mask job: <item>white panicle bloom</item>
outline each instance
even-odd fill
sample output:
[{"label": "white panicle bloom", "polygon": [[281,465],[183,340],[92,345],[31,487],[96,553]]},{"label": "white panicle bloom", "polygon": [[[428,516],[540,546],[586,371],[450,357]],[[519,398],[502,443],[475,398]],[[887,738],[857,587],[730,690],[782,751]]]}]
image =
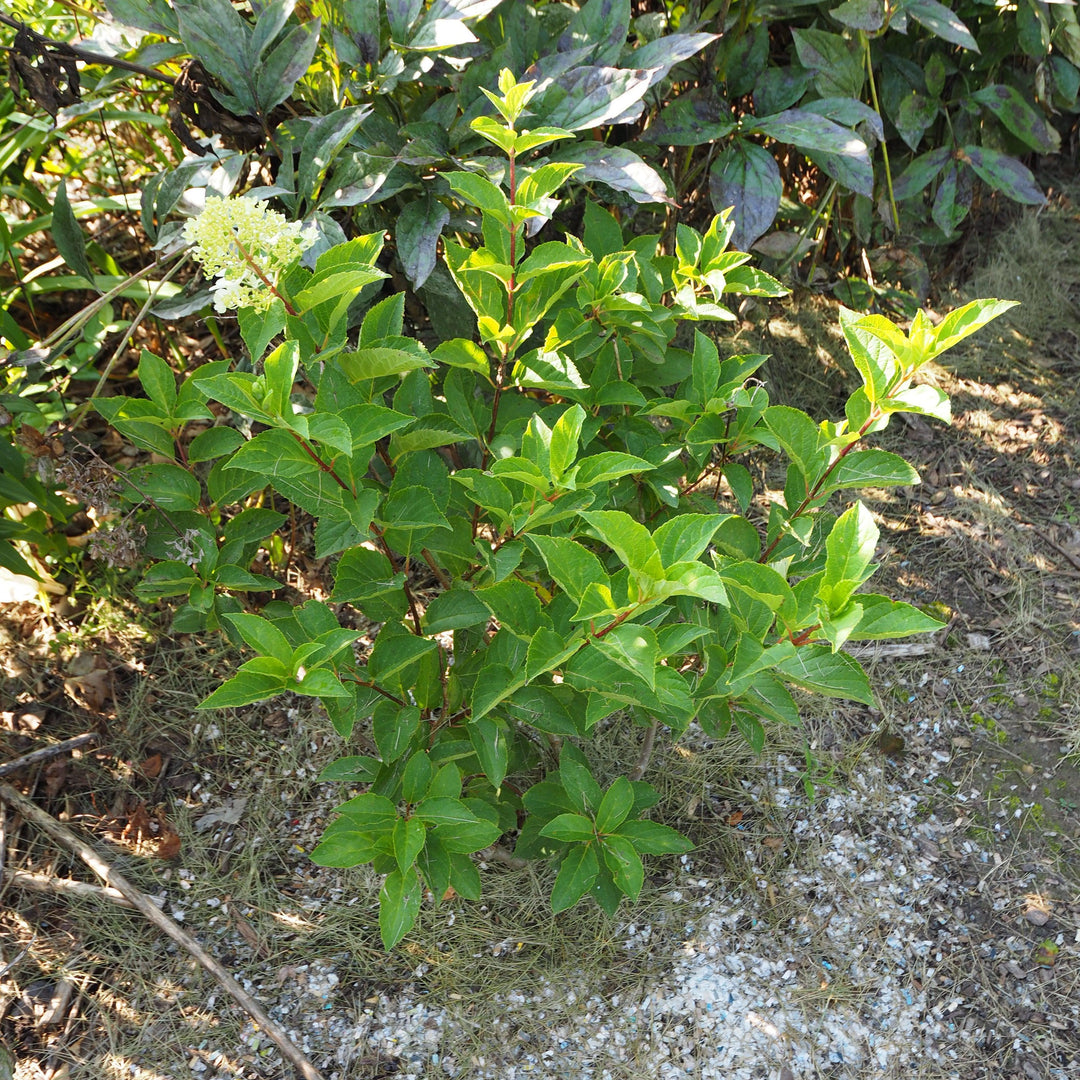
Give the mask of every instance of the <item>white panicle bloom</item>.
[{"label": "white panicle bloom", "polygon": [[314,243],[314,235],[302,235],[302,223],[289,223],[282,214],[267,208],[265,204],[241,197],[232,199],[210,198],[199,216],[188,221],[184,230],[185,237],[195,245],[194,256],[203,266],[206,273],[217,278],[212,285],[215,311],[224,312],[231,308],[248,307],[260,312],[269,307],[274,299],[267,282],[275,283],[279,274]]}]

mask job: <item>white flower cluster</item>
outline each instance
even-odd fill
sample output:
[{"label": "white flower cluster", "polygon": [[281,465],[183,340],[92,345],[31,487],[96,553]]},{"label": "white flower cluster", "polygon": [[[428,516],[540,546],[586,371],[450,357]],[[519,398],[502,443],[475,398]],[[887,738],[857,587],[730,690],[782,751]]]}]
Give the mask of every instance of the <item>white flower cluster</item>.
[{"label": "white flower cluster", "polygon": [[270,285],[276,282],[278,275],[304,252],[314,241],[314,236],[302,234],[302,223],[289,223],[282,214],[267,208],[265,204],[241,197],[231,199],[209,198],[202,212],[186,224],[184,232],[186,238],[195,245],[194,256],[203,266],[206,273],[216,278],[212,286],[215,311],[224,312],[232,308],[251,308],[256,311],[264,311],[274,301]]}]

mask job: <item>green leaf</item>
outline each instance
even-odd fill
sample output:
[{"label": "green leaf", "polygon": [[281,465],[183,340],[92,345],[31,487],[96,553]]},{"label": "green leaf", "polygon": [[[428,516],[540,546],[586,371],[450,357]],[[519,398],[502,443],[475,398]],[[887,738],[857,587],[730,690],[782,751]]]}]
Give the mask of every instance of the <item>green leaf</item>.
[{"label": "green leaf", "polygon": [[798,647],[793,656],[776,665],[777,672],[785,679],[809,690],[828,696],[858,701],[871,706],[875,704],[875,699],[865,672],[853,658],[842,652],[832,652],[828,646],[807,646]]},{"label": "green leaf", "polygon": [[257,615],[245,613],[227,614],[223,617],[234,627],[248,645],[256,652],[262,655],[269,656],[290,667],[293,659],[293,650],[285,636],[279,628],[267,620]]},{"label": "green leaf", "polygon": [[[433,826],[455,826],[473,824],[480,820],[459,798],[447,796],[430,796],[417,805],[414,812],[415,817]],[[457,783],[460,791],[460,775]]]},{"label": "green leaf", "polygon": [[682,853],[693,849],[693,844],[673,828],[647,820],[630,820],[623,823],[617,831],[619,835],[628,838],[636,850],[642,854],[663,854]]},{"label": "green leaf", "polygon": [[788,406],[770,406],[763,411],[762,418],[785,452],[798,467],[809,482],[813,482],[824,462],[825,456],[821,444],[821,431],[805,412]]},{"label": "green leaf", "polygon": [[350,755],[335,760],[322,769],[317,778],[318,782],[345,781],[353,783],[373,783],[377,777],[381,764],[377,759],[369,756]]},{"label": "green leaf", "polygon": [[880,406],[884,412],[909,412],[931,416],[946,423],[951,423],[951,404],[947,395],[938,388],[926,384],[912,387],[882,400]]},{"label": "green leaf", "polygon": [[376,705],[373,716],[373,735],[375,742],[384,761],[391,762],[396,761],[408,747],[419,726],[421,715],[420,709],[414,706],[399,707],[393,702],[382,698]]},{"label": "green leaf", "polygon": [[990,299],[979,299],[971,302],[949,313],[932,332],[932,342],[927,359],[935,358],[1011,308],[1017,306],[1017,301]]},{"label": "green leaf", "polygon": [[367,827],[383,826],[388,830],[392,829],[397,816],[395,806],[387,797],[372,793],[363,793],[334,808],[337,813],[348,816],[355,824]]},{"label": "green leaf", "polygon": [[57,249],[70,269],[87,282],[90,288],[96,288],[95,279],[86,255],[86,240],[71,208],[66,189],[66,181],[62,180],[57,187],[53,209],[51,234]]},{"label": "green leaf", "polygon": [[540,835],[565,843],[583,842],[587,843],[594,839],[595,833],[593,822],[588,818],[580,814],[566,813],[558,816],[544,826],[540,831]]},{"label": "green leaf", "polygon": [[876,329],[869,318],[860,318],[853,312],[841,307],[840,316],[841,327],[853,362],[863,381],[863,387],[867,400],[872,404],[884,398],[899,373],[899,359],[889,340],[883,340],[883,335],[872,332]]},{"label": "green leaf", "polygon": [[402,798],[408,803],[418,803],[428,791],[432,779],[433,769],[430,759],[426,751],[420,751],[410,757],[402,776]]},{"label": "green leaf", "polygon": [[574,486],[579,489],[584,489],[625,476],[654,470],[657,466],[642,458],[629,454],[618,452],[604,452],[581,459],[574,474]]},{"label": "green leaf", "polygon": [[380,521],[386,529],[392,529],[397,532],[438,529],[450,530],[451,526],[437,504],[431,490],[417,485],[407,487],[394,491],[384,502],[380,512]]},{"label": "green leaf", "polygon": [[816,593],[833,614],[840,612],[856,588],[870,576],[875,568],[871,563],[879,535],[879,531],[869,511],[859,501],[836,520],[826,540],[826,561],[824,575]]},{"label": "green leaf", "polygon": [[484,351],[472,341],[462,338],[455,338],[440,343],[432,352],[432,356],[440,362],[456,367],[474,371],[487,376],[490,370],[490,362]]},{"label": "green leaf", "polygon": [[401,619],[407,613],[407,601],[404,590],[404,573],[395,574],[387,557],[382,552],[358,545],[347,550],[338,563],[335,572],[335,586],[332,599],[337,603],[346,602],[355,604],[371,619],[382,622]]},{"label": "green leaf", "polygon": [[609,579],[597,557],[578,542],[566,539],[529,535],[526,539],[543,558],[550,575],[575,603],[580,603],[588,585],[595,584],[610,587]]},{"label": "green leaf", "polygon": [[466,588],[454,588],[440,594],[427,607],[424,618],[425,633],[432,635],[446,631],[487,624],[490,617],[489,609],[473,591]]},{"label": "green leaf", "polygon": [[165,361],[144,348],[141,352],[137,375],[142,386],[147,395],[166,417],[172,416],[177,400],[176,378]]},{"label": "green leaf", "polygon": [[244,437],[239,431],[231,427],[212,427],[203,431],[192,440],[188,447],[188,461],[192,463],[207,461],[230,454],[245,442]]},{"label": "green leaf", "polygon": [[712,340],[699,331],[695,331],[692,361],[692,377],[694,400],[699,406],[704,407],[715,393],[719,382],[720,366],[718,350]]},{"label": "green leaf", "polygon": [[728,463],[722,468],[723,475],[732,491],[741,510],[745,512],[753,498],[754,491],[752,478],[748,468],[738,463]]},{"label": "green leaf", "polygon": [[555,735],[577,736],[582,734],[582,724],[577,721],[555,689],[546,686],[524,685],[503,702],[503,709],[511,719],[527,724],[543,732]]},{"label": "green leaf", "polygon": [[623,511],[591,511],[578,515],[587,522],[592,532],[604,543],[616,553],[624,565],[630,569],[657,578],[663,578],[663,568],[657,546],[647,528]]},{"label": "green leaf", "polygon": [[838,463],[821,490],[820,494],[848,488],[881,487],[918,484],[920,480],[918,472],[902,458],[897,455],[875,448],[850,452]]},{"label": "green leaf", "polygon": [[644,680],[654,690],[659,652],[655,631],[648,627],[629,623],[622,623],[603,636],[594,636],[591,643],[617,664]]},{"label": "green leaf", "polygon": [[290,400],[299,365],[299,342],[293,339],[287,339],[267,356],[263,363],[266,391],[262,401],[263,407],[272,415],[291,419],[293,414]]},{"label": "green leaf", "polygon": [[759,720],[753,715],[743,712],[735,712],[733,716],[735,725],[755,754],[761,754],[764,748],[766,738],[764,728]]},{"label": "green leaf", "polygon": [[617,832],[634,807],[634,791],[631,782],[625,777],[618,777],[607,790],[598,808],[596,816],[596,831],[605,834]]},{"label": "green leaf", "polygon": [[500,188],[478,172],[450,172],[441,174],[453,191],[462,196],[465,200],[493,217],[502,224],[509,226],[511,221],[510,206],[507,196]]},{"label": "green leaf", "polygon": [[540,629],[542,619],[540,603],[535,591],[525,582],[512,577],[496,584],[477,590],[475,596],[485,607],[484,622],[486,623],[489,611],[508,632],[525,640],[531,640],[534,633]]},{"label": "green leaf", "polygon": [[346,817],[333,823],[326,829],[320,842],[309,856],[316,865],[338,868],[347,868],[371,861],[386,851],[392,822],[379,822],[376,827],[367,826],[361,827]]},{"label": "green leaf", "polygon": [[643,885],[644,871],[640,856],[629,838],[617,834],[605,836],[600,842],[605,863],[610,871],[618,888],[631,899],[637,899]]},{"label": "green leaf", "polygon": [[275,298],[268,308],[263,311],[258,311],[250,307],[241,308],[238,312],[238,322],[242,338],[248,349],[249,355],[253,363],[257,363],[263,356],[271,340],[286,328],[286,311],[280,299]]},{"label": "green leaf", "polygon": [[406,875],[396,870],[387,875],[379,894],[379,922],[382,941],[386,950],[390,951],[412,929],[419,913],[422,896],[421,882],[412,869]]},{"label": "green leaf", "polygon": [[348,699],[354,696],[353,692],[345,687],[333,672],[325,668],[320,668],[308,671],[301,667],[296,677],[289,687],[293,692],[307,696],[318,697],[324,699]]},{"label": "green leaf", "polygon": [[[467,726],[469,737],[484,772],[494,788],[499,789],[506,774],[509,760],[509,750],[505,725],[487,716],[476,717],[475,711]],[[481,682],[485,677],[483,671],[480,676]]]},{"label": "green leaf", "polygon": [[395,825],[392,840],[395,858],[402,874],[407,874],[414,864],[425,843],[426,829],[422,821],[414,817],[407,819],[399,819]]},{"label": "green leaf", "polygon": [[668,567],[677,563],[697,560],[707,548],[713,537],[723,524],[734,516],[726,514],[680,514],[668,520],[655,531],[653,538],[664,566]]},{"label": "green leaf", "polygon": [[495,842],[503,831],[499,825],[489,820],[484,820],[474,816],[472,821],[453,824],[438,825],[432,834],[448,852],[455,854],[468,854],[481,850]]},{"label": "green leaf", "polygon": [[285,674],[262,674],[250,671],[242,671],[221,686],[196,706],[200,709],[221,708],[236,708],[273,697],[286,689],[287,680]]},{"label": "green leaf", "polygon": [[894,601],[887,597],[872,594],[860,593],[857,598],[862,608],[861,618],[850,635],[851,640],[880,640],[905,637],[913,634],[932,632],[942,629],[945,624],[906,603]]},{"label": "green leaf", "polygon": [[[186,511],[195,510],[203,497],[199,483],[186,469],[174,464],[161,463],[140,467],[133,471],[133,481],[125,484],[125,496],[140,503],[149,500],[163,511]],[[138,483],[138,490],[133,486]]]},{"label": "green leaf", "polygon": [[602,792],[589,767],[581,751],[568,742],[563,744],[560,756],[559,778],[563,788],[575,808],[585,812],[594,812],[602,800]]},{"label": "green leaf", "polygon": [[262,575],[255,575],[234,564],[220,564],[213,573],[213,579],[217,585],[234,591],[275,590],[281,588],[280,583],[273,579]]},{"label": "green leaf", "polygon": [[574,463],[577,457],[578,443],[586,414],[579,405],[574,405],[562,414],[551,430],[550,441],[550,470],[553,481],[558,484],[563,475]]},{"label": "green leaf", "polygon": [[593,845],[573,847],[567,852],[562,861],[551,895],[551,904],[552,912],[557,914],[576,905],[592,885],[598,874],[599,862]]},{"label": "green leaf", "polygon": [[380,405],[367,403],[347,407],[341,411],[340,416],[346,423],[352,436],[353,449],[372,446],[380,439],[416,422],[416,417],[408,415]]},{"label": "green leaf", "polygon": [[413,370],[435,366],[431,358],[423,353],[396,348],[373,346],[342,354],[334,361],[339,364],[351,382],[355,383],[390,376],[401,375]]},{"label": "green leaf", "polygon": [[796,606],[794,595],[785,577],[769,566],[749,561],[721,564],[717,572],[728,587],[739,591],[768,607],[770,611],[782,611],[794,613]]},{"label": "green leaf", "polygon": [[540,627],[533,635],[529,644],[526,663],[526,677],[530,682],[539,676],[561,665],[581,647],[581,639],[573,638],[568,642],[561,635],[546,627]]}]

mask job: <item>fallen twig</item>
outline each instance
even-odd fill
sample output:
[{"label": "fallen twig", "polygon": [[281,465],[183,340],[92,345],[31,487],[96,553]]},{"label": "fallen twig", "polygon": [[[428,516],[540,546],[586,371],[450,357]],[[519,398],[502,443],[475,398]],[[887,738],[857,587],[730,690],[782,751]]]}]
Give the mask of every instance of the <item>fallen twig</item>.
[{"label": "fallen twig", "polygon": [[59,756],[69,751],[95,742],[98,736],[94,733],[89,732],[34,751],[12,761],[0,765],[0,776],[5,776],[20,770],[30,765]]},{"label": "fallen twig", "polygon": [[[14,869],[8,869],[0,876],[5,883],[24,889],[37,892],[107,900],[120,906],[131,909],[135,907],[118,889],[100,886],[78,880]],[[151,902],[160,908],[165,903],[162,899],[155,897],[147,897]]]},{"label": "fallen twig", "polygon": [[1080,571],[1080,559],[1052,538],[1044,531],[1033,523],[1019,519],[1015,519],[1021,527],[1033,532],[1047,544],[1052,547],[1076,569]]},{"label": "fallen twig", "polygon": [[940,651],[941,645],[935,641],[914,641],[907,642],[871,643],[863,645],[844,645],[842,650],[858,659],[878,660],[889,659],[905,659],[930,655]]},{"label": "fallen twig", "polygon": [[258,1003],[200,943],[157,907],[150,898],[130,883],[92,847],[6,782],[0,781],[0,800],[19,811],[25,820],[31,822],[62,846],[82,859],[105,883],[120,892],[128,902],[156,926],[189,952],[201,966],[211,973],[229,994],[256,1022],[276,1045],[286,1059],[294,1065],[305,1080],[323,1080],[321,1074]]}]

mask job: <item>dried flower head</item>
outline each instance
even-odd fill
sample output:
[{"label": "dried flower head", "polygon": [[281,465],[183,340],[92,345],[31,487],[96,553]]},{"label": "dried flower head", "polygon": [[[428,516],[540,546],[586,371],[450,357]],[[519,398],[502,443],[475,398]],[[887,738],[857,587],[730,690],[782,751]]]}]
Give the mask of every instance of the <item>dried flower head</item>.
[{"label": "dried flower head", "polygon": [[265,204],[244,198],[210,198],[198,217],[191,219],[185,226],[185,237],[195,245],[194,256],[203,266],[207,274],[216,278],[212,286],[215,311],[224,312],[231,308],[248,308],[262,312],[274,301],[272,288],[281,272],[299,257],[314,241],[314,235],[303,235],[301,222],[289,223],[282,214],[267,208]]},{"label": "dried flower head", "polygon": [[146,531],[143,525],[132,520],[130,516],[98,529],[90,541],[89,552],[92,558],[104,561],[107,565],[119,568],[128,568],[137,564],[141,557],[145,541]]}]

